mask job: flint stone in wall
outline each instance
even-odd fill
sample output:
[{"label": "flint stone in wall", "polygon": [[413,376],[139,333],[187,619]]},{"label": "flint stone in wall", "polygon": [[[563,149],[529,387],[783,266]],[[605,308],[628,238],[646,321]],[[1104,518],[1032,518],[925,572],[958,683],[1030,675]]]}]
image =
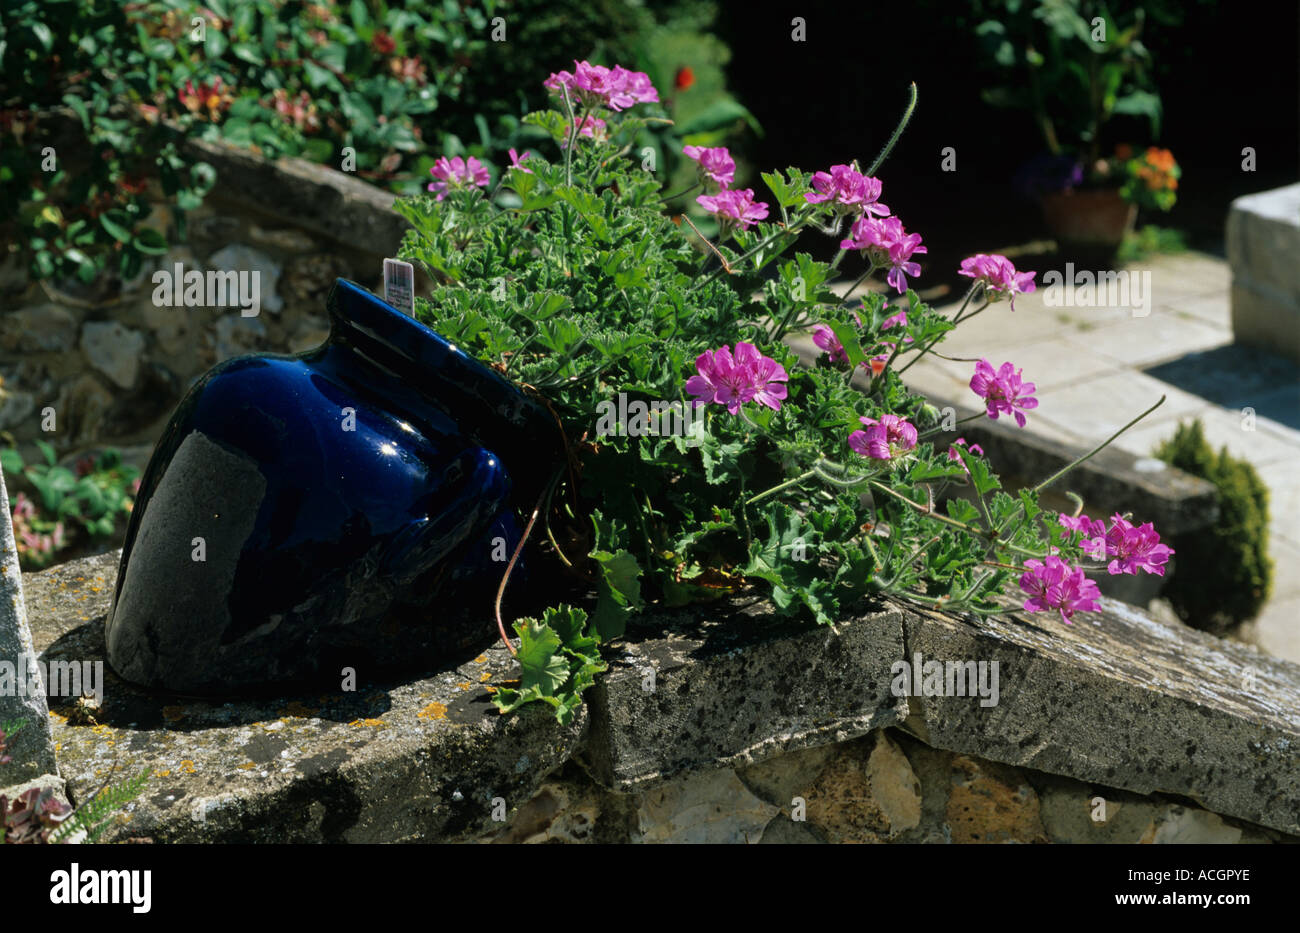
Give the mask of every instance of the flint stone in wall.
[{"label": "flint stone in wall", "polygon": [[252,247],[237,243],[228,245],[212,254],[207,261],[208,268],[221,271],[256,272],[260,273],[259,296],[261,309],[277,314],[283,306],[283,301],[276,291],[281,273],[281,266],[265,253]]},{"label": "flint stone in wall", "polygon": [[132,389],[137,380],[146,342],[144,336],[137,331],[128,328],[116,321],[103,322],[88,322],[83,326],[80,343],[81,350],[93,367],[111,380],[114,384],[123,389]]},{"label": "flint stone in wall", "polygon": [[0,316],[0,349],[15,353],[66,352],[74,346],[77,338],[77,317],[56,302],[43,305],[19,309]]}]

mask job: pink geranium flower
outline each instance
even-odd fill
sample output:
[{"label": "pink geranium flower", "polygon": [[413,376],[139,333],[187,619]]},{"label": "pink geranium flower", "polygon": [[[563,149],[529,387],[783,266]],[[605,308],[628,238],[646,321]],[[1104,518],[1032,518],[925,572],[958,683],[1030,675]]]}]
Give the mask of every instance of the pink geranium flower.
[{"label": "pink geranium flower", "polygon": [[529,153],[518,154],[514,148],[509,148],[508,153],[510,160],[510,168],[528,174],[533,174],[532,170],[523,166],[524,160],[528,158]]},{"label": "pink geranium flower", "polygon": [[780,364],[760,353],[754,345],[746,342],[737,342],[734,355],[728,345],[713,351],[705,351],[696,360],[697,374],[687,381],[685,388],[698,402],[724,404],[731,414],[736,414],[744,402],[755,401],[774,410],[780,410],[782,401],[787,397],[788,374]]},{"label": "pink geranium flower", "polygon": [[470,186],[488,187],[490,179],[489,171],[473,156],[466,160],[459,156],[450,158],[443,156],[430,168],[430,172],[437,180],[427,186],[427,190],[437,193],[436,201],[441,201],[451,189]]},{"label": "pink geranium flower", "polygon": [[903,310],[887,318],[883,321],[881,326],[882,330],[891,328],[899,325],[906,326],[908,323],[907,310]]},{"label": "pink geranium flower", "polygon": [[[608,138],[606,121],[591,115],[587,115],[577,122],[579,128],[578,137],[586,137],[598,142],[602,142]],[[564,137],[560,143],[560,148],[566,148],[568,144],[568,139],[572,131],[572,127],[566,127]]]},{"label": "pink geranium flower", "polygon": [[1116,513],[1112,518],[1112,525],[1105,535],[1105,555],[1112,558],[1108,565],[1108,573],[1112,575],[1125,574],[1137,574],[1138,568],[1150,574],[1163,576],[1166,562],[1175,551],[1161,542],[1151,522],[1135,527],[1120,515]]},{"label": "pink geranium flower", "polygon": [[1066,530],[1062,537],[1068,537],[1068,532],[1082,532],[1085,536],[1079,544],[1084,553],[1094,558],[1101,558],[1105,552],[1105,536],[1106,532],[1105,521],[1098,519],[1092,519],[1085,515],[1073,517],[1062,514],[1058,516],[1058,523]]},{"label": "pink geranium flower", "polygon": [[768,217],[768,205],[763,202],[754,202],[752,189],[723,190],[714,195],[700,195],[695,200],[709,212],[715,214],[724,225],[738,225],[744,229]]},{"label": "pink geranium flower", "polygon": [[960,461],[961,459],[956,446],[966,447],[970,453],[980,456],[984,455],[983,449],[977,444],[970,444],[968,447],[965,438],[957,438],[949,449],[947,457],[951,461]]},{"label": "pink geranium flower", "polygon": [[1073,568],[1058,556],[1049,555],[1042,560],[1032,559],[1024,561],[1025,572],[1019,580],[1019,587],[1030,597],[1023,602],[1023,609],[1030,612],[1056,610],[1065,623],[1071,623],[1073,613],[1077,611],[1096,611],[1099,607],[1100,592],[1096,583],[1088,579],[1082,569]]},{"label": "pink geranium flower", "polygon": [[859,419],[866,429],[852,432],[848,439],[849,446],[859,454],[873,459],[888,460],[901,453],[912,450],[916,446],[918,439],[916,428],[901,417],[890,414],[885,414],[878,420],[864,416]]},{"label": "pink geranium flower", "polygon": [[726,147],[703,147],[687,145],[683,149],[683,154],[698,163],[700,175],[706,183],[717,189],[727,189],[734,180],[737,165]]},{"label": "pink geranium flower", "polygon": [[852,224],[849,237],[841,241],[841,249],[857,249],[875,265],[888,265],[890,269],[886,280],[901,294],[907,291],[907,277],[920,275],[920,265],[910,260],[913,255],[928,252],[927,248],[921,244],[922,236],[906,233],[901,222],[894,216],[879,218],[864,215]]},{"label": "pink geranium flower", "polygon": [[575,61],[574,72],[562,71],[551,74],[542,85],[559,97],[563,97],[563,88],[568,88],[571,97],[577,97],[577,102],[586,107],[603,107],[617,112],[643,102],[656,102],[660,99],[647,74],[640,72],[634,72],[617,65],[612,68]]},{"label": "pink geranium flower", "polygon": [[816,172],[811,179],[814,190],[805,194],[806,203],[819,203],[833,201],[837,211],[841,213],[855,212],[866,215],[876,214],[883,217],[890,214],[889,208],[877,202],[883,186],[878,179],[864,175],[849,165],[834,165],[829,172]]},{"label": "pink geranium flower", "polygon": [[977,282],[984,283],[991,300],[995,302],[1008,297],[1013,311],[1015,294],[1033,292],[1036,287],[1033,281],[1035,272],[1021,273],[1017,272],[1013,264],[1004,256],[999,254],[977,254],[962,261],[959,274],[973,278]]},{"label": "pink geranium flower", "polygon": [[847,354],[839,338],[829,326],[822,324],[816,324],[813,329],[813,340],[816,346],[827,352],[831,361],[837,363],[848,363]]},{"label": "pink geranium flower", "polygon": [[1031,397],[1035,390],[1034,383],[1022,382],[1021,370],[1013,367],[1012,363],[1006,361],[996,372],[986,358],[977,363],[975,372],[970,381],[971,390],[985,399],[988,418],[996,420],[1000,413],[1012,414],[1020,427],[1024,427],[1026,420],[1022,410],[1030,410],[1038,406],[1038,400]]}]

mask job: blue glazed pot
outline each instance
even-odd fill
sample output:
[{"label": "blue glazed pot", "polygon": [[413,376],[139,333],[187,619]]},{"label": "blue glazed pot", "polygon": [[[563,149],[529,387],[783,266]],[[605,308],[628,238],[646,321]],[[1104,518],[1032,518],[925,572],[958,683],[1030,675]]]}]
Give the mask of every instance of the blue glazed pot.
[{"label": "blue glazed pot", "polygon": [[332,331],[323,346],[296,356],[258,355],[230,359],[206,373],[179,404],[146,467],[127,533],[114,600],[106,625],[107,659],[121,677],[140,684],[197,695],[258,693],[295,684],[340,683],[344,667],[355,669],[359,681],[393,667],[432,663],[456,648],[481,642],[493,628],[492,596],[518,539],[516,512],[531,508],[563,457],[556,421],[546,408],[421,324],[351,282],[338,280],[328,300]]}]

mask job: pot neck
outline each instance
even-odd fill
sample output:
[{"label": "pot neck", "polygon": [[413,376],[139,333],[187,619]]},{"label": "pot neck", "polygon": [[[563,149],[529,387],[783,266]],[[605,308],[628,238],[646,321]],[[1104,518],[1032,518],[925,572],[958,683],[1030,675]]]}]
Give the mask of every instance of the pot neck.
[{"label": "pot neck", "polygon": [[451,419],[463,435],[498,454],[519,482],[527,474],[548,472],[561,458],[560,432],[553,416],[543,405],[525,395],[521,390],[429,328],[353,282],[338,278],[326,302],[331,322],[329,348],[348,352],[400,381],[402,389],[413,391],[425,402]]}]

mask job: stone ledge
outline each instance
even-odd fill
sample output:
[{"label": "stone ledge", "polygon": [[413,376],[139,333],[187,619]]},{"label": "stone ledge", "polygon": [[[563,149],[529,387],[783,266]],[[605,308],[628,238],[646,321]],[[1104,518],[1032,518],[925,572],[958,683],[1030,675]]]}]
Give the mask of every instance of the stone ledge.
[{"label": "stone ledge", "polygon": [[394,256],[409,223],[391,209],[396,196],[349,174],[299,158],[287,157],[272,161],[252,151],[227,144],[190,139],[185,143],[188,156],[212,164],[219,180],[211,196],[218,202],[226,201],[279,218],[292,218],[296,225],[346,246],[385,256]]},{"label": "stone ledge", "polygon": [[[572,755],[586,730],[586,717],[563,729],[546,710],[534,709],[519,717],[499,717],[489,699],[488,686],[516,675],[503,646],[465,657],[457,667],[402,684],[358,684],[357,693],[224,703],[148,693],[118,679],[105,665],[104,705],[88,714],[54,700],[53,731],[62,771],[74,801],[97,788],[112,767],[127,776],[147,769],[152,776],[141,798],[104,840],[148,836],[159,842],[384,842],[474,836],[491,825],[495,797],[513,804],[529,798],[544,778]],[[103,622],[112,599],[120,550],[25,576],[24,585],[32,606],[33,638],[40,659],[102,660]]]},{"label": "stone ledge", "polygon": [[[489,705],[483,676],[497,683],[515,675],[505,649],[491,648],[451,669],[404,684],[369,686],[356,695],[224,704],[148,695],[108,675],[105,701],[93,724],[58,706],[53,717],[61,767],[73,798],[96,787],[116,758],[125,771],[147,768],[155,775],[127,821],[110,838],[150,836],[160,841],[388,841],[480,838],[492,826],[492,800],[501,797],[510,811],[525,805],[548,776],[574,757],[602,784],[622,793],[661,786],[670,775],[760,763],[779,752],[838,743],[895,722],[930,746],[1142,793],[1157,791],[1202,802],[1213,811],[1293,834],[1300,832],[1300,667],[1184,627],[1166,625],[1109,600],[1097,626],[1081,619],[1072,626],[1015,611],[981,622],[892,602],[877,604],[832,632],[774,622],[759,603],[744,610],[698,607],[631,630],[579,722],[561,729],[545,709],[502,718]],[[114,588],[117,552],[25,576],[34,642],[42,658],[102,658],[102,621]],[[926,660],[999,661],[999,704],[985,709],[977,698],[893,697],[890,665],[917,652]],[[642,686],[653,668],[653,692]]]}]

